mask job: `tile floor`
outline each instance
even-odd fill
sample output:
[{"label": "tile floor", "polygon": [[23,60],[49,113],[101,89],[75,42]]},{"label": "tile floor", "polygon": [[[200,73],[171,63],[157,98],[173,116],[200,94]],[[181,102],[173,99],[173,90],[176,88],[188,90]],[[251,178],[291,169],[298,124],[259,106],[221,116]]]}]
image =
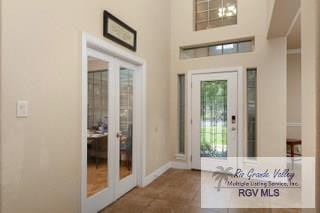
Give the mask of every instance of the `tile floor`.
[{"label": "tile floor", "polygon": [[200,209],[200,171],[179,170],[171,169],[164,174],[145,188],[136,188],[125,195],[113,204],[100,212],[103,213],[222,213],[226,212],[231,213],[235,212],[246,213],[246,212],[253,213],[299,213],[302,211],[295,209],[241,209],[237,210],[213,209]]}]

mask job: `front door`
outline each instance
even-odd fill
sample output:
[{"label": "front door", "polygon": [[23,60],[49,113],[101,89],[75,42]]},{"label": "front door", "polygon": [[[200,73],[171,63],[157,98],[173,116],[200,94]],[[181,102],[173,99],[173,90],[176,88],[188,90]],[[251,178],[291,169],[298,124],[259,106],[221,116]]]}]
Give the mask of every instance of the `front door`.
[{"label": "front door", "polygon": [[191,91],[192,107],[191,113],[192,121],[192,131],[191,135],[192,145],[192,168],[195,169],[203,170],[204,168],[201,162],[207,159],[218,161],[221,166],[232,164],[230,157],[237,157],[237,145],[238,123],[238,115],[237,76],[237,72],[218,72],[220,73],[196,74],[192,75],[192,87]]}]

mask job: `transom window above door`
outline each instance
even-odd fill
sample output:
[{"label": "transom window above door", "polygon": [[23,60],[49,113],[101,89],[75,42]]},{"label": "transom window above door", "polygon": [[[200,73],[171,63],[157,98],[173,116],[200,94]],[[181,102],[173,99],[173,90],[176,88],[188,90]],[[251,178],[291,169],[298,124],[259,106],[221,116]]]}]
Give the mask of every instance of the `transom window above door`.
[{"label": "transom window above door", "polygon": [[195,14],[195,30],[197,31],[224,26],[237,24],[237,0],[195,0],[195,8],[194,6]]}]

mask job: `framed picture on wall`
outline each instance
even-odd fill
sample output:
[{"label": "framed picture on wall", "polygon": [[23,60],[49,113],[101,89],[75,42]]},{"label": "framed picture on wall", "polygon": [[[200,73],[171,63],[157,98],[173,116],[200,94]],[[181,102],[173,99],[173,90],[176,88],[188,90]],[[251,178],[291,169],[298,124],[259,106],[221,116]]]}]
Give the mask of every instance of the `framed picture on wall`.
[{"label": "framed picture on wall", "polygon": [[107,11],[104,11],[104,22],[103,31],[104,37],[105,37],[127,48],[131,50],[136,51],[137,47],[137,34],[136,30],[135,30],[119,19]]}]

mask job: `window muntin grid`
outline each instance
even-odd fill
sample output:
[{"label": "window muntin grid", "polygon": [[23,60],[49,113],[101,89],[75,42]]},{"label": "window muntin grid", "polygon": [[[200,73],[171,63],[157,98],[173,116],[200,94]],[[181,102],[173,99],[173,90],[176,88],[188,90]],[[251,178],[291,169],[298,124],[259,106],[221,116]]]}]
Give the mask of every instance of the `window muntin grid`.
[{"label": "window muntin grid", "polygon": [[88,116],[87,123],[88,129],[92,129],[97,127],[102,124],[100,123],[105,123],[107,122],[108,112],[108,99],[105,97],[108,97],[108,71],[107,69],[105,70],[88,72]]},{"label": "window muntin grid", "polygon": [[204,46],[198,46],[190,48],[180,48],[180,58],[183,59],[188,59],[204,57],[213,56],[232,54],[251,52],[254,50],[254,39],[244,39],[246,40],[242,40],[231,42],[222,43]]},{"label": "window muntin grid", "polygon": [[237,24],[237,0],[195,0],[195,30],[197,31],[224,26]]}]

